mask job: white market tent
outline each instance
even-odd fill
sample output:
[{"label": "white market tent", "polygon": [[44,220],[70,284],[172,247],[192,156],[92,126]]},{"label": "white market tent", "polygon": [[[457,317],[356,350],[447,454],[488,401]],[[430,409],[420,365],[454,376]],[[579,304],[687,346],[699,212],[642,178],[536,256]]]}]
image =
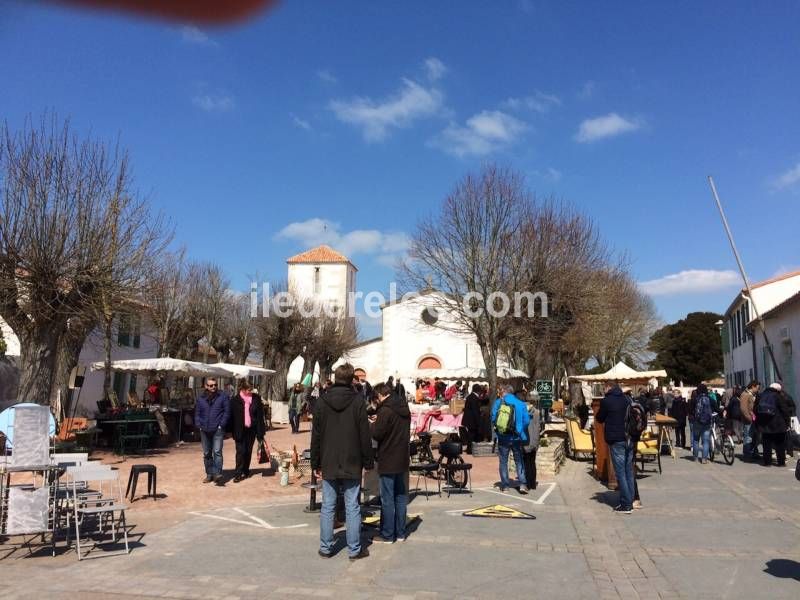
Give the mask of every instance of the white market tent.
[{"label": "white market tent", "polygon": [[[418,369],[409,376],[415,379],[436,377],[446,380],[475,380],[484,381],[488,379],[486,368],[468,367],[462,367],[454,369]],[[527,374],[520,370],[507,367],[497,367],[497,374],[498,379],[528,378]]]},{"label": "white market tent", "polygon": [[252,376],[263,376],[275,374],[274,370],[264,368],[251,365],[245,365],[226,363],[215,363],[207,366],[223,369],[229,372],[229,376],[233,376],[237,378],[246,378]]},{"label": "white market tent", "polygon": [[570,379],[585,382],[625,381],[643,380],[646,381],[653,379],[668,377],[665,370],[642,371],[636,371],[621,361],[605,373],[588,375],[571,376]]},{"label": "white market tent", "polygon": [[[215,365],[206,364],[197,362],[171,358],[152,358],[148,359],[133,359],[112,361],[109,366],[113,371],[131,373],[146,373],[155,372],[193,376],[210,376],[231,377],[236,376],[229,370],[223,369]],[[100,361],[91,364],[91,371],[97,371],[105,369],[105,361]]]}]

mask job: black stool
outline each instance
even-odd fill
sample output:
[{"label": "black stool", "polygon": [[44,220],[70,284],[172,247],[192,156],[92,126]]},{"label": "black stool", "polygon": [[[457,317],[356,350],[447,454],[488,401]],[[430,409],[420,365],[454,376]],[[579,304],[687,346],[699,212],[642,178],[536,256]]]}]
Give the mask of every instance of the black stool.
[{"label": "black stool", "polygon": [[156,487],[157,469],[155,465],[147,464],[134,464],[131,469],[127,485],[126,493],[126,497],[130,494],[131,503],[133,502],[135,495],[138,478],[140,473],[147,473],[148,479],[148,490],[147,495],[152,496],[155,502],[156,498]]}]

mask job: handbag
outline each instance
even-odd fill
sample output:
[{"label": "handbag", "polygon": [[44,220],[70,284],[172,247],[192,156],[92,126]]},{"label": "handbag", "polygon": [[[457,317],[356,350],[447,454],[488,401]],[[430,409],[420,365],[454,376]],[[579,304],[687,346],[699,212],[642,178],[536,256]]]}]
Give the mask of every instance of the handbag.
[{"label": "handbag", "polygon": [[270,462],[270,457],[269,450],[265,441],[263,439],[259,441],[258,456],[258,464],[265,464]]}]

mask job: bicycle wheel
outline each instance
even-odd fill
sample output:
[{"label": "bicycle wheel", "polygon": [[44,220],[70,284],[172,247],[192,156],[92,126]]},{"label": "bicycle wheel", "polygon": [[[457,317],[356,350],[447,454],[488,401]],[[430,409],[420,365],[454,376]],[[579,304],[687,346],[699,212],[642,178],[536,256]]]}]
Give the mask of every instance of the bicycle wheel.
[{"label": "bicycle wheel", "polygon": [[[447,476],[447,484],[455,488],[462,489],[467,486],[467,473],[463,470],[446,470]],[[459,457],[455,457],[447,460],[447,465],[460,465],[464,463],[463,459]]]},{"label": "bicycle wheel", "polygon": [[716,444],[715,443],[715,437],[713,434],[710,436],[709,449],[709,460],[713,462],[715,457]]},{"label": "bicycle wheel", "polygon": [[732,465],[735,459],[734,451],[735,447],[731,436],[726,435],[723,440],[721,448],[721,452],[725,461],[727,465]]}]

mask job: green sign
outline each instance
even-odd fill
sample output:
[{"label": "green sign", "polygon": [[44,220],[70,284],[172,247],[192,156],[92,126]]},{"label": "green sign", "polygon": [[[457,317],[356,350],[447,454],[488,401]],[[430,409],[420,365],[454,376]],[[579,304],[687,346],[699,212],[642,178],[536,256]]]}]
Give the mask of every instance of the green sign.
[{"label": "green sign", "polygon": [[536,388],[539,398],[539,407],[542,409],[548,409],[552,408],[553,400],[553,384],[551,380],[536,380]]}]

